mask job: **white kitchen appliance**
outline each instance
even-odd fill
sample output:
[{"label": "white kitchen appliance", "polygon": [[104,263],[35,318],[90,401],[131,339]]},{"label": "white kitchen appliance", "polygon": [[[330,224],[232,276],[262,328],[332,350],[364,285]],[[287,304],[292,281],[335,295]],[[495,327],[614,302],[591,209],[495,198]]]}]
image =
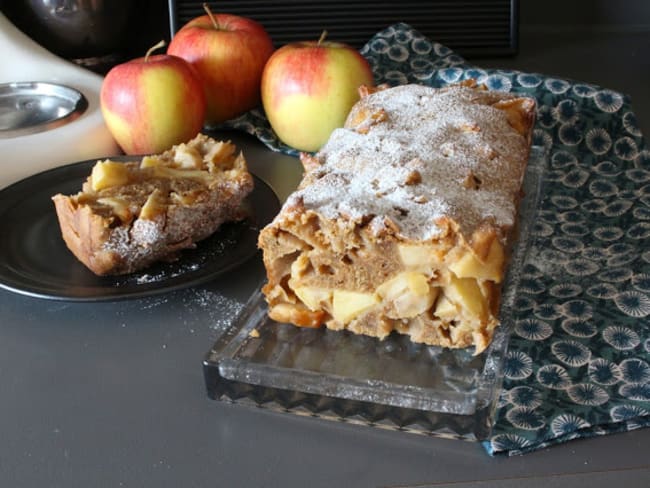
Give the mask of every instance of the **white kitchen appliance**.
[{"label": "white kitchen appliance", "polygon": [[99,102],[102,77],[56,56],[38,44],[18,29],[0,12],[0,48],[4,61],[0,67],[0,188],[41,171],[72,162],[120,154],[120,150],[104,123]]}]

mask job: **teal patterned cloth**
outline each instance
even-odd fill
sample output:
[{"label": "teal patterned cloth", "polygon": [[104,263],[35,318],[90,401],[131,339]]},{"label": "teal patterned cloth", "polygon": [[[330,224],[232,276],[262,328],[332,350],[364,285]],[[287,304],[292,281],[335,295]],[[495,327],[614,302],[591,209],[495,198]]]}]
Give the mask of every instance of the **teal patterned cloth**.
[{"label": "teal patterned cloth", "polygon": [[[533,96],[539,103],[533,144],[547,148],[549,165],[542,182],[542,201],[532,230],[531,245],[514,308],[516,314],[505,365],[505,377],[492,436],[484,445],[488,453],[519,454],[573,439],[630,430],[650,425],[650,155],[626,95],[593,85],[531,73],[481,69],[471,65],[448,48],[429,40],[407,25],[398,23],[375,35],[361,51],[373,67],[377,83],[399,84],[416,83],[439,87],[473,77],[491,89]],[[262,112],[252,111],[231,124],[256,136],[272,149],[294,155],[296,151],[278,142]]]}]

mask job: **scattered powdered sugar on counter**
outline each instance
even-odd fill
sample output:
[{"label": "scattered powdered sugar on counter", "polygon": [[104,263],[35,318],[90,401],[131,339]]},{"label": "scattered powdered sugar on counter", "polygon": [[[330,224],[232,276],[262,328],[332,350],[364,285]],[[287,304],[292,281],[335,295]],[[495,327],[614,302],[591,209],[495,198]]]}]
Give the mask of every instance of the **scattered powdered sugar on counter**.
[{"label": "scattered powdered sugar on counter", "polygon": [[187,317],[192,317],[196,315],[202,316],[203,321],[207,315],[207,321],[206,325],[219,336],[234,322],[243,309],[244,304],[232,298],[227,297],[219,293],[210,290],[209,289],[192,289],[189,295],[183,297],[183,315]]},{"label": "scattered powdered sugar on counter", "polygon": [[144,310],[154,309],[169,302],[169,298],[165,295],[158,295],[160,296],[155,296],[144,299],[144,302],[139,309]]},{"label": "scattered powdered sugar on counter", "polygon": [[[213,341],[220,337],[225,330],[232,325],[242,311],[244,304],[238,300],[227,296],[217,291],[197,287],[178,290],[168,293],[147,297],[134,301],[125,303],[116,313],[121,318],[120,327],[125,328],[131,325],[138,325],[134,318],[137,313],[134,309],[147,315],[146,322],[153,320],[157,321],[162,320],[167,324],[164,328],[167,334],[187,333],[192,334],[198,333],[205,335],[207,330],[209,341]],[[208,341],[206,347],[211,346]]]}]

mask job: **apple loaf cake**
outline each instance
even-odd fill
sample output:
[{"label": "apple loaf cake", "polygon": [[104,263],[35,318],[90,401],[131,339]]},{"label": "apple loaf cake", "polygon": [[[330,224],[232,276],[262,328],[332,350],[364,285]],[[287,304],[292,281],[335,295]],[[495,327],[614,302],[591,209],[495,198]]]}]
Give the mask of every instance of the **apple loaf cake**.
[{"label": "apple loaf cake", "polygon": [[200,133],[189,142],[177,145],[159,155],[144,156],[140,161],[122,162],[109,160],[97,161],[79,193],[70,196],[58,194],[53,197],[62,236],[68,248],[82,263],[97,275],[114,275],[130,273],[148,266],[157,261],[175,259],[181,250],[194,247],[195,243],[213,234],[223,222],[241,220],[246,216],[243,205],[244,198],[253,190],[253,181],[243,156],[232,143],[215,140]]},{"label": "apple loaf cake", "polygon": [[343,128],[335,130],[326,144],[315,155],[301,154],[305,173],[297,190],[287,200],[274,220],[262,230],[259,240],[268,279],[263,289],[271,319],[306,327],[320,326],[383,338],[394,332],[410,335],[411,341],[446,347],[475,347],[478,354],[490,344],[498,319],[501,288],[511,248],[525,169],[529,155],[535,111],[535,100],[489,90],[471,81],[439,90],[414,84],[382,89],[361,89],[362,99],[352,108]]}]

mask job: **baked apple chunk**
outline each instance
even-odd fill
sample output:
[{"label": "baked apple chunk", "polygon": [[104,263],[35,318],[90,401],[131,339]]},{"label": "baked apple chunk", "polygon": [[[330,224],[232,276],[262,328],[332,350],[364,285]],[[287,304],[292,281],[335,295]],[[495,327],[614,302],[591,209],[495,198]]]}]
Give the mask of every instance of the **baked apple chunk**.
[{"label": "baked apple chunk", "polygon": [[273,320],[311,327],[320,326],[383,338],[394,332],[409,335],[412,341],[447,347],[474,347],[477,354],[489,345],[498,322],[499,302],[513,236],[524,173],[529,153],[535,106],[534,101],[505,93],[491,92],[471,83],[442,89],[412,85],[362,92],[362,100],[353,107],[344,128],[334,131],[327,144],[316,155],[301,155],[305,173],[299,188],[291,195],[274,221],[261,231],[259,242],[269,280],[263,289]]}]

